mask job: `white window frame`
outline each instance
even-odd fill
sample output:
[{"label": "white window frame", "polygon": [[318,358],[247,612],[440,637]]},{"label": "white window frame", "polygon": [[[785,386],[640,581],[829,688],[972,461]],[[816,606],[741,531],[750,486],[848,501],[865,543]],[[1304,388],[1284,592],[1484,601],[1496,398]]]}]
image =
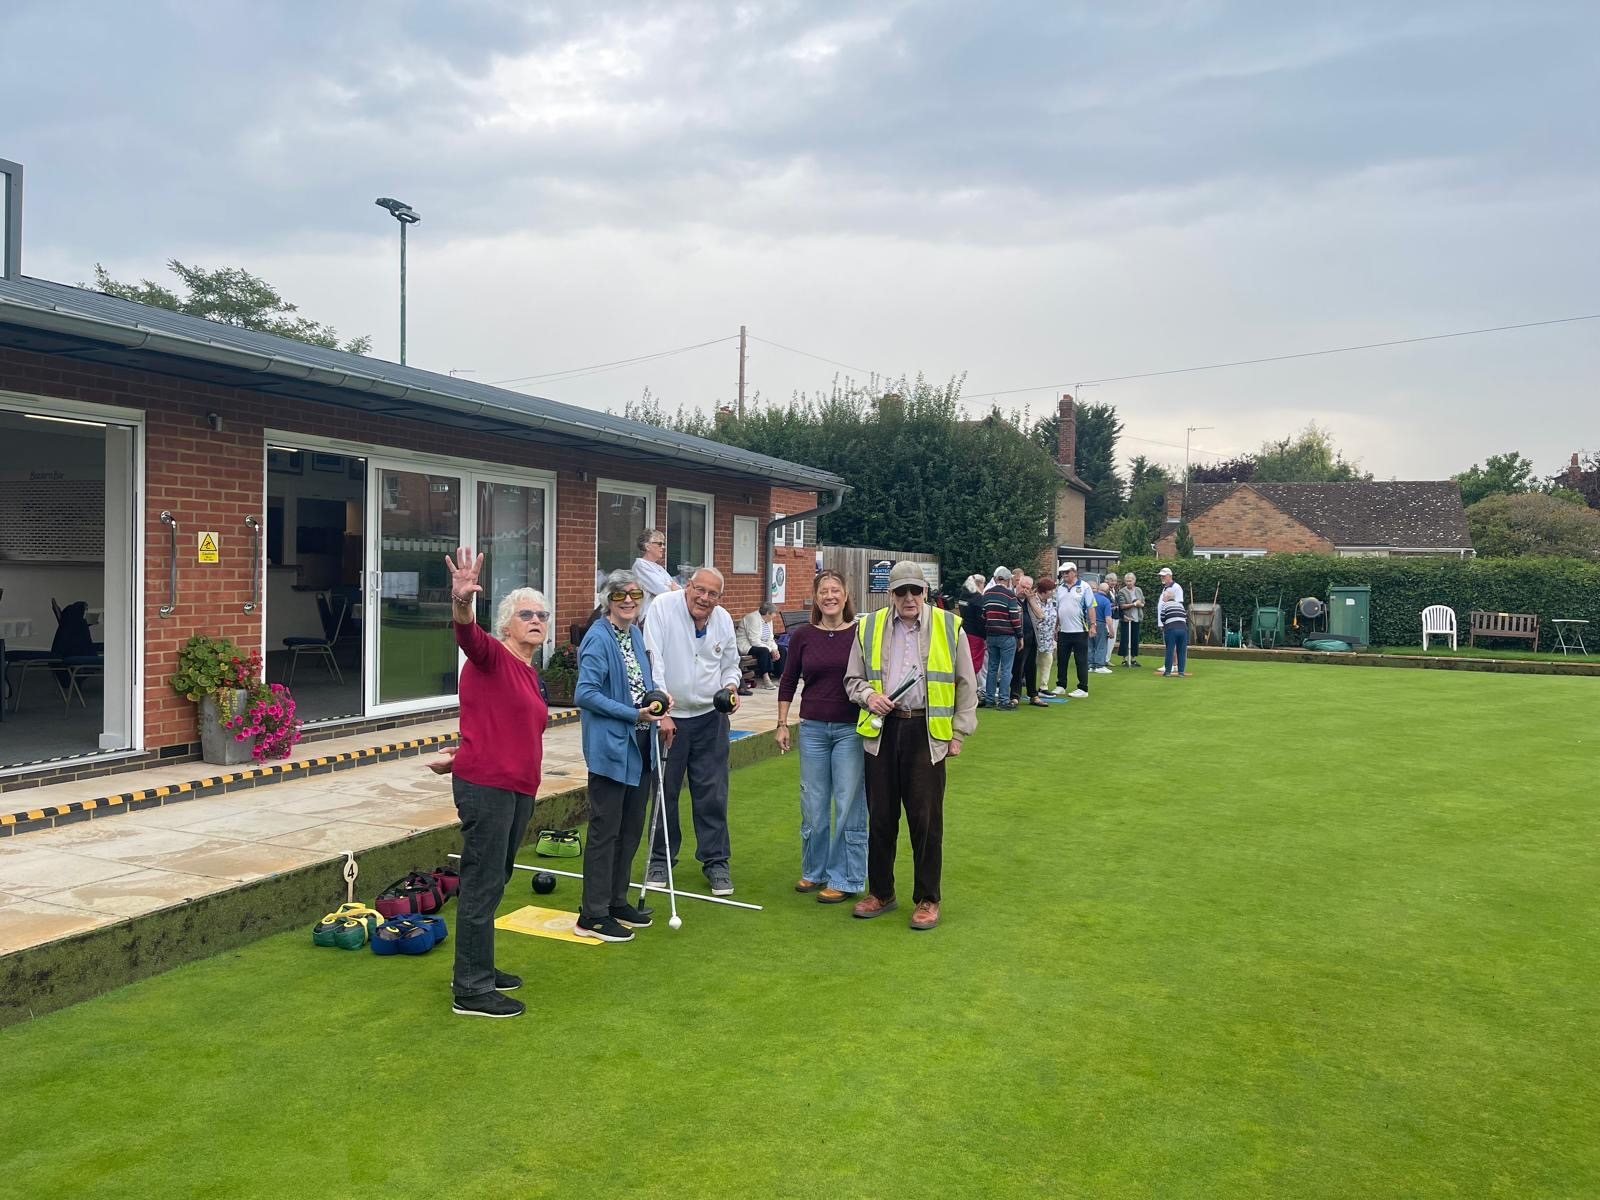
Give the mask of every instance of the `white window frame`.
[{"label": "white window frame", "polygon": [[[713,494],[669,488],[666,491],[666,501],[669,506],[673,502],[697,504],[703,505],[706,513],[705,532],[705,543],[703,547],[703,558],[696,566],[714,566],[715,534],[715,503]],[[669,560],[665,565],[669,573],[674,572],[678,564]],[[665,535],[666,514],[663,514],[663,531]]]},{"label": "white window frame", "polygon": [[[107,761],[141,752],[146,748],[145,681],[146,619],[149,607],[145,587],[146,543],[146,416],[145,411],[10,391],[0,389],[0,410],[87,420],[129,427],[132,431],[132,452],[131,477],[133,496],[132,521],[129,653],[129,747],[125,750],[97,751],[96,761]],[[0,769],[0,778],[36,767],[14,766]]]},{"label": "white window frame", "polygon": [[[759,521],[756,517],[746,516],[734,516],[732,523],[732,552],[731,573],[756,575],[759,568],[759,542],[760,532]],[[740,552],[741,530],[748,535],[750,554],[748,566],[740,566]]]},{"label": "white window frame", "polygon": [[1268,553],[1264,548],[1206,547],[1196,547],[1193,553],[1195,558],[1246,558],[1263,557]]},{"label": "white window frame", "polygon": [[[784,547],[786,543],[787,524],[779,523],[774,526],[773,546],[778,547]],[[786,514],[781,512],[774,512],[771,519],[776,522],[782,522]]]},{"label": "white window frame", "polygon": [[657,490],[655,485],[599,477],[595,481],[594,503],[595,523],[594,537],[595,547],[594,569],[598,572],[598,528],[600,496],[603,491],[644,498],[646,502],[645,529],[658,529],[656,518],[656,500]]}]

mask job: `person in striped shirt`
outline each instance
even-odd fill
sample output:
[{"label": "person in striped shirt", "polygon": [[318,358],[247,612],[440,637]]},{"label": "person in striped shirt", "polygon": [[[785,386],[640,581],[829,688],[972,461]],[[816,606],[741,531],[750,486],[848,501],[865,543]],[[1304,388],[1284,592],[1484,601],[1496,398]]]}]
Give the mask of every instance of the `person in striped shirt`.
[{"label": "person in striped shirt", "polygon": [[1016,709],[1017,705],[1010,698],[1011,678],[1014,661],[1023,637],[1021,607],[1012,585],[1013,572],[1008,568],[1000,567],[995,570],[993,585],[983,593],[987,650],[986,685],[980,696],[979,705],[1002,710]]},{"label": "person in striped shirt", "polygon": [[1186,664],[1189,635],[1183,589],[1174,579],[1171,569],[1163,567],[1160,572],[1161,588],[1157,610],[1157,619],[1162,630],[1165,647],[1164,667],[1155,673],[1164,676],[1187,676]]}]

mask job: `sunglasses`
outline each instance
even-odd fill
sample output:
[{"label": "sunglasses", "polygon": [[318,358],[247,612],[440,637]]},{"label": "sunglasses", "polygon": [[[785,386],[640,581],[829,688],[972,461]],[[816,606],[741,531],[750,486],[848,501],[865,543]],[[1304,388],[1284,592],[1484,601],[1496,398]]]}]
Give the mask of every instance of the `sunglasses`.
[{"label": "sunglasses", "polygon": [[914,585],[903,585],[893,589],[893,594],[898,597],[903,597],[914,594],[920,597],[923,593],[924,589]]},{"label": "sunglasses", "polygon": [[546,610],[523,609],[518,611],[516,614],[517,619],[525,622],[534,620],[536,619],[541,622],[547,622],[550,616],[550,612]]},{"label": "sunglasses", "polygon": [[627,599],[631,599],[637,602],[642,600],[645,594],[643,590],[638,588],[624,590],[620,589],[610,592],[608,598],[612,603],[620,603]]}]

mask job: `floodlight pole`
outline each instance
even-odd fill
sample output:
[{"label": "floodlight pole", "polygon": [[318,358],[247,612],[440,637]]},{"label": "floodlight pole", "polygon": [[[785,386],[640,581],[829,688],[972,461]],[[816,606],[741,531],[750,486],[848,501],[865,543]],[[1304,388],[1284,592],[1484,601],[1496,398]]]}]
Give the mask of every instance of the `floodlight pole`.
[{"label": "floodlight pole", "polygon": [[388,211],[400,224],[400,347],[399,358],[401,366],[406,364],[407,256],[407,225],[420,222],[420,214],[410,206],[399,200],[389,197],[381,197],[374,201],[376,205]]}]

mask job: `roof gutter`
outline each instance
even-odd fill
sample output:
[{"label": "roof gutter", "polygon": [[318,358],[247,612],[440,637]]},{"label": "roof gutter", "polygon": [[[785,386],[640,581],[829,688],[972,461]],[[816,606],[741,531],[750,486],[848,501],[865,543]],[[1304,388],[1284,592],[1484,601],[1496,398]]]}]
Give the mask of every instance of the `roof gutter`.
[{"label": "roof gutter", "polygon": [[574,434],[597,441],[619,443],[647,451],[656,457],[718,468],[746,477],[769,478],[809,490],[848,489],[838,477],[828,472],[783,469],[791,465],[775,460],[772,468],[757,466],[717,449],[718,444],[707,442],[704,450],[673,445],[643,434],[601,427],[580,419],[562,419],[427,388],[407,386],[359,372],[341,372],[278,356],[252,353],[185,336],[138,327],[129,328],[58,307],[42,308],[0,296],[0,314],[9,322],[44,331],[87,337],[126,349],[151,351],[248,371],[417,403],[471,417],[489,415],[527,427]]}]

